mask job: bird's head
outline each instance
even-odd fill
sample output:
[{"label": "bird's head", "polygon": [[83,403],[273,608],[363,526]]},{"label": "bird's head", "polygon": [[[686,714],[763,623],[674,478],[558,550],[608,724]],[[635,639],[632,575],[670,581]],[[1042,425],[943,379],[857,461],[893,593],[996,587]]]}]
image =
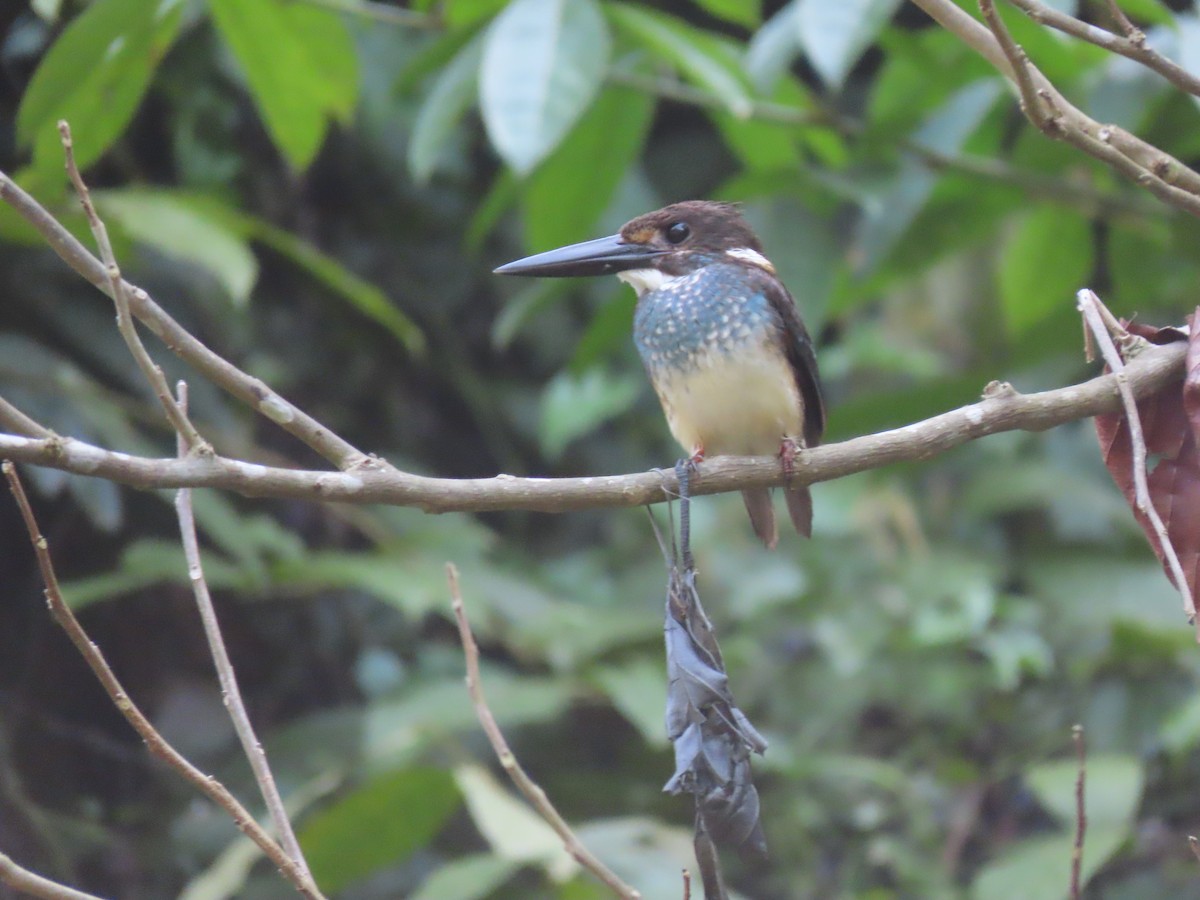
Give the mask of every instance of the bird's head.
[{"label": "bird's head", "polygon": [[731,204],[712,201],[684,201],[640,216],[626,223],[617,234],[552,250],[509,263],[496,269],[496,274],[553,277],[572,277],[614,274],[633,285],[639,294],[662,287],[669,280],[715,262],[732,261],[760,267],[773,274],[772,264],[763,256],[760,243],[736,207]]}]

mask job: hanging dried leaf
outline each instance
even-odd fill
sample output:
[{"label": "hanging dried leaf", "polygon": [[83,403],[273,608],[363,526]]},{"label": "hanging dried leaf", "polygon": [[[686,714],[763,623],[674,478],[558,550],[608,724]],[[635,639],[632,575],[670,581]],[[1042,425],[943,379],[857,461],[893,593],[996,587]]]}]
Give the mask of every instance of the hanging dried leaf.
[{"label": "hanging dried leaf", "polygon": [[[1195,329],[1159,328],[1132,322],[1126,326],[1130,332],[1153,343],[1162,344],[1185,340],[1189,341],[1185,376],[1183,382],[1175,382],[1153,395],[1139,401],[1137,406],[1146,446],[1150,500],[1162,521],[1194,597],[1200,582],[1200,444],[1197,438],[1200,428],[1200,337]],[[1133,471],[1133,455],[1128,424],[1122,412],[1097,416],[1095,420],[1098,438],[1105,463],[1114,481],[1125,497],[1171,581],[1175,583],[1169,566],[1165,564],[1162,545],[1146,515],[1138,509]]]}]

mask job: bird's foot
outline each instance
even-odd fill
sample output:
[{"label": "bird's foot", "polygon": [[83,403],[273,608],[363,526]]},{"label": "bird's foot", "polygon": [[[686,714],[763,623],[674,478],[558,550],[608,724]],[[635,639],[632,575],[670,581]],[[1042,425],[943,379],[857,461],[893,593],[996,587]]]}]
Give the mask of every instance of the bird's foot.
[{"label": "bird's foot", "polygon": [[698,476],[698,465],[705,460],[705,451],[702,445],[694,448],[693,452],[690,457],[685,457],[677,462],[677,471],[680,466],[686,466],[688,476]]},{"label": "bird's foot", "polygon": [[800,452],[804,448],[796,439],[789,437],[784,437],[781,441],[780,448],[778,454],[784,474],[789,477],[794,474],[795,468],[795,462]]}]

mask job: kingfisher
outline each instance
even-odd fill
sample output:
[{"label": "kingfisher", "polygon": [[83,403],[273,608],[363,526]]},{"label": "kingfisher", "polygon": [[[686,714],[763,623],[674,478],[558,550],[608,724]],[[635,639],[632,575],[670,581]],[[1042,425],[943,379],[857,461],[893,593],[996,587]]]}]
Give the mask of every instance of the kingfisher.
[{"label": "kingfisher", "polygon": [[[634,342],[664,411],[671,433],[696,463],[707,456],[778,454],[785,471],[791,472],[798,450],[819,444],[825,425],[825,409],[813,345],[793,298],[762,251],[762,245],[734,204],[711,201],[685,201],[633,218],[614,235],[567,246],[511,262],[494,270],[499,275],[570,277],[612,274],[632,286],[638,296],[633,325]],[[742,494],[754,531],[769,549],[777,545],[778,533],[769,488],[746,488]],[[807,485],[786,485],[784,491],[790,518],[800,534],[811,536],[812,504]]]}]

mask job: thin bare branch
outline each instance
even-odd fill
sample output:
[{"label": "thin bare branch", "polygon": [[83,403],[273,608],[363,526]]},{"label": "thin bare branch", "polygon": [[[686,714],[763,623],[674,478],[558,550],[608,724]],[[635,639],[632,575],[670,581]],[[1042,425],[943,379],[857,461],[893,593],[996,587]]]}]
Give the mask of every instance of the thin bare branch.
[{"label": "thin bare branch", "polygon": [[[295,887],[312,893],[318,892],[267,761],[265,751],[257,738],[241,695],[234,669],[227,651],[203,570],[192,504],[190,488],[178,490],[175,504],[189,577],[202,624],[222,690],[222,697],[262,795],[276,833],[304,880]],[[187,411],[187,389],[185,381],[177,384],[179,408],[185,419]],[[178,454],[181,459],[188,457],[188,446],[181,432],[178,436]]]},{"label": "thin bare branch", "polygon": [[1100,309],[1103,305],[1094,292],[1085,289],[1078,292],[1078,307],[1095,339],[1110,370],[1116,376],[1126,420],[1129,430],[1132,454],[1132,470],[1137,508],[1150,523],[1159,541],[1163,557],[1182,596],[1183,608],[1190,621],[1197,626],[1197,637],[1200,641],[1200,624],[1196,620],[1196,611],[1193,598],[1179,559],[1165,527],[1151,499],[1147,479],[1147,452],[1135,395],[1128,381],[1128,367],[1115,346],[1110,327],[1115,324],[1119,335],[1129,337],[1121,326],[1109,314],[1107,323]]},{"label": "thin bare branch", "polygon": [[1109,9],[1124,33],[1119,35],[1055,9],[1037,0],[1009,0],[1034,21],[1135,61],[1158,74],[1180,90],[1200,97],[1200,80],[1178,64],[1160,55],[1146,43],[1146,36],[1127,19],[1114,2],[1110,0]]},{"label": "thin bare branch", "polygon": [[[654,471],[623,475],[549,479],[506,476],[480,479],[429,478],[388,468],[340,472],[287,469],[221,458],[145,458],[107,450],[72,438],[39,439],[0,433],[0,456],[143,488],[214,487],[247,495],[354,503],[378,503],[417,507],[429,512],[523,510],[558,512],[586,509],[631,507],[660,502],[679,491],[673,471]],[[1109,373],[1072,386],[1027,395],[1010,390],[991,393],[981,401],[901,428],[805,450],[795,460],[791,483],[811,484],[899,462],[927,459],[985,435],[1012,430],[1040,431],[1071,421],[1122,409],[1117,377]],[[784,484],[785,478],[776,456],[756,457],[714,457],[699,464],[690,492],[695,496],[751,487]],[[1135,397],[1149,396],[1180,376],[1185,352],[1182,344],[1149,347],[1125,366],[1124,378]]]},{"label": "thin bare branch", "polygon": [[5,854],[0,853],[0,882],[23,894],[45,900],[104,900],[98,896],[68,887],[41,876],[22,867]]},{"label": "thin bare branch", "polygon": [[1015,83],[1015,73],[1009,58],[1003,51],[992,33],[981,23],[950,0],[912,0],[913,3],[924,11],[933,19],[978,53],[1003,75]]},{"label": "thin bare branch", "polygon": [[505,772],[537,812],[562,839],[565,850],[586,869],[591,872],[618,896],[627,900],[638,900],[642,895],[635,889],[626,884],[586,848],[551,802],[541,787],[528,776],[512,752],[487,703],[480,676],[478,647],[475,641],[463,603],[456,566],[448,562],[446,569],[453,610],[465,656],[467,688],[480,723]]},{"label": "thin bare branch", "polygon": [[129,294],[120,272],[105,224],[96,211],[87,186],[76,164],[69,124],[64,120],[59,120],[58,127],[65,157],[65,168],[74,187],[98,247],[109,285],[109,294],[116,305],[118,329],[130,353],[157,397],[167,418],[177,433],[186,442],[188,449],[201,454],[211,454],[212,449],[172,399],[169,387],[162,369],[151,358],[140,338],[130,312]]},{"label": "thin bare branch", "polygon": [[1072,854],[1069,893],[1070,900],[1080,900],[1081,878],[1084,844],[1087,825],[1085,797],[1086,771],[1086,744],[1083,725],[1077,724],[1072,727],[1072,736],[1076,751],[1078,767],[1075,789],[1076,819],[1076,827]]},{"label": "thin bare branch", "polygon": [[[179,324],[142,289],[122,280],[132,315],[140,321],[171,350],[211,382],[275,423],[344,471],[384,465],[356,448],[270,388],[262,381],[242,371],[210,349]],[[60,258],[86,280],[112,298],[113,290],[106,267],[37,201],[0,170],[0,198],[38,231]]]},{"label": "thin bare branch", "polygon": [[1200,218],[1200,175],[1175,158],[1119,127],[1100,124],[1069,103],[1015,43],[996,15],[992,0],[980,0],[980,7],[991,28],[985,27],[950,0],[911,0],[919,7],[977,52],[1020,89],[1022,106],[1030,120],[1050,137],[1063,140],[1113,168],[1150,192],[1163,202]]},{"label": "thin bare branch", "polygon": [[1111,16],[1126,37],[1133,39],[1135,43],[1145,42],[1145,36],[1128,18],[1120,7],[1116,0],[1107,0],[1107,6]]},{"label": "thin bare branch", "polygon": [[[45,593],[51,613],[81,654],[116,707],[143,740],[149,751],[227,812],[234,822],[295,885],[304,885],[303,875],[282,847],[274,841],[230,792],[220,783],[194,766],[164,739],[128,695],[97,647],[90,639],[62,597],[47,540],[42,535],[22,483],[12,462],[6,459],[0,465],[14,496],[34,549],[45,587]],[[315,888],[299,887],[300,893],[311,900],[324,900]]]},{"label": "thin bare branch", "polygon": [[0,399],[0,427],[18,434],[45,439],[54,438],[54,432],[38,423],[1,396]]}]

